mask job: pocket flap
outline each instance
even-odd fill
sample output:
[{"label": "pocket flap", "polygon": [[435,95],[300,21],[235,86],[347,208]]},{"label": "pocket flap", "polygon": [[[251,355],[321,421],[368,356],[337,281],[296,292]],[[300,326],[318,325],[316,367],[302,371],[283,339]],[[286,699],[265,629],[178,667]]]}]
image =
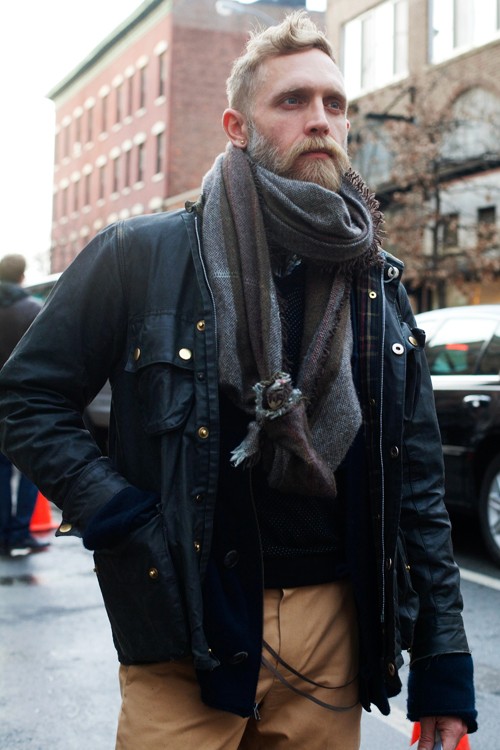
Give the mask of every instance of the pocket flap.
[{"label": "pocket flap", "polygon": [[136,372],[143,368],[153,364],[171,364],[186,370],[194,370],[194,327],[192,321],[186,321],[171,313],[159,313],[148,315],[134,321],[130,327],[128,343],[128,357],[125,369],[129,372]]},{"label": "pocket flap", "polygon": [[140,404],[141,418],[146,432],[152,436],[181,427],[187,420],[194,398],[194,327],[192,322],[187,322],[172,314],[162,313],[146,316],[133,322],[130,328],[129,339],[129,354],[125,370],[137,377],[137,393]]}]

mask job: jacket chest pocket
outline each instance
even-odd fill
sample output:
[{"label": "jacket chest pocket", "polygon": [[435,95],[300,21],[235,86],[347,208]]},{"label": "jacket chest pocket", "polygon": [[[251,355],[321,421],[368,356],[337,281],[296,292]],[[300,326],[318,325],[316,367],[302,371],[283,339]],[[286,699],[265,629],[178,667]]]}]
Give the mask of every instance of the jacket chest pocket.
[{"label": "jacket chest pocket", "polygon": [[182,427],[187,420],[194,400],[194,345],[193,324],[168,313],[156,313],[134,320],[130,328],[128,344],[128,357],[125,370],[136,377],[136,392],[143,426],[147,434],[156,435]]}]

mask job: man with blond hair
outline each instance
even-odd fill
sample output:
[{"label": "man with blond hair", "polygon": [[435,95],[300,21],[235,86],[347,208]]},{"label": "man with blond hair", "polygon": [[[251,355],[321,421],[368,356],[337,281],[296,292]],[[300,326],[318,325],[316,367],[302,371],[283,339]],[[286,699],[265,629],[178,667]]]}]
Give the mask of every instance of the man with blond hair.
[{"label": "man with blond hair", "polygon": [[[378,205],[350,164],[345,150],[348,130],[346,91],[328,41],[303,11],[253,36],[231,72],[223,124],[229,143],[204,179],[200,200],[175,213],[139,217],[108,227],[94,239],[67,270],[35,326],[1,376],[2,447],[64,512],[58,535],[78,535],[93,553],[120,663],[122,702],[116,746],[119,750],[249,749],[354,750],[360,746],[360,711],[374,705],[389,714],[389,698],[400,691],[401,649],[411,649],[408,717],[422,722],[421,750],[431,750],[438,731],[445,750],[454,750],[464,732],[476,730],[471,658],[462,623],[458,568],[453,561],[449,522],[443,501],[443,465],[422,333],[417,327],[401,282],[402,264],[381,249]],[[102,456],[81,422],[81,413],[108,377],[113,390],[109,459]]]}]

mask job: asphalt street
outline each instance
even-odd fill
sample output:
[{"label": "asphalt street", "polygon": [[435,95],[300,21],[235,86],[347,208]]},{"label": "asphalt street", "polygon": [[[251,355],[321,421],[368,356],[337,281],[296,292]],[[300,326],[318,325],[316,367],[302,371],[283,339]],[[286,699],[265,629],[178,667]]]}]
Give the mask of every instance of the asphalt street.
[{"label": "asphalt street", "polygon": [[[0,559],[0,750],[113,750],[119,703],[116,655],[94,572],[92,555],[83,548],[78,539],[51,539],[52,543],[47,552]],[[463,568],[464,615],[475,660],[478,709],[480,713],[480,731],[470,738],[471,750],[496,750],[500,745],[500,658],[498,646],[500,627],[500,572],[488,563],[467,527],[457,547],[457,557]],[[378,711],[363,716],[361,750],[395,750],[408,748],[412,727],[405,717],[405,692],[391,702],[392,710],[390,717],[382,717]],[[404,667],[402,677],[405,682],[408,667]]]}]

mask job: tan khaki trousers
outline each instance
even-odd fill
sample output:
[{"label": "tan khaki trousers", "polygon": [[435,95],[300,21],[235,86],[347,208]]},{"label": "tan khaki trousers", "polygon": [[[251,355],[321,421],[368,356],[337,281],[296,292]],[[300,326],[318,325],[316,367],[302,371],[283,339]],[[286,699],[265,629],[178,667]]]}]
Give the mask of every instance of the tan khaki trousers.
[{"label": "tan khaki trousers", "polygon": [[[318,689],[295,677],[264,650],[263,654],[286,679],[301,690],[310,692],[320,700],[336,706],[356,706],[345,712],[334,712],[316,704],[285,686],[267,667],[261,667],[256,695],[261,719],[243,718],[227,712],[208,707],[201,702],[195,673],[190,661],[119,667],[122,702],[115,750],[359,750],[361,709],[358,698],[357,671],[358,667],[357,626],[350,585],[344,581],[316,586],[266,590],[264,602],[264,639],[290,666],[323,686]],[[351,681],[349,686],[338,689],[328,689]]]}]

